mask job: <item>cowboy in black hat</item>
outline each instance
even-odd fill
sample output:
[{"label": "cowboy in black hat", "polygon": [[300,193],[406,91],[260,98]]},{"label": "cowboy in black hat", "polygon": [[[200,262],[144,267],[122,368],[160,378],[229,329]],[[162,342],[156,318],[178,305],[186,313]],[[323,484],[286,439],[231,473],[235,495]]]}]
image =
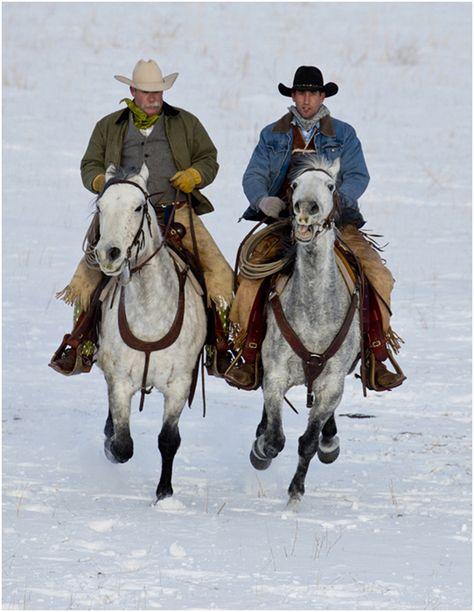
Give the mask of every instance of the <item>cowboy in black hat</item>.
[{"label": "cowboy in black hat", "polygon": [[[324,103],[326,98],[336,95],[339,88],[334,82],[325,83],[321,70],[314,66],[300,66],[295,73],[292,86],[288,87],[280,83],[277,90],[284,96],[291,97],[294,103],[283,117],[264,128],[243,177],[243,189],[250,203],[242,218],[249,220],[277,219],[281,215],[288,215],[288,203],[286,199],[289,169],[296,155],[317,154],[332,162],[339,157],[340,170],[337,180],[337,189],[341,206],[341,212],[338,224],[341,235],[359,260],[360,265],[378,297],[386,342],[397,352],[399,347],[398,338],[390,329],[390,295],[395,281],[378,253],[360,230],[365,222],[359,209],[358,202],[369,182],[369,176],[360,142],[353,127],[346,123],[332,117]],[[243,346],[248,335],[249,316],[262,280],[241,278],[239,288],[230,313],[230,320],[235,332],[237,350]],[[389,372],[383,362],[375,362],[374,383],[375,390],[384,390],[399,386],[405,378],[403,374]],[[251,362],[236,372],[236,379],[255,369]],[[261,251],[269,257],[275,256],[275,251],[271,252],[267,245],[263,245]]]}]

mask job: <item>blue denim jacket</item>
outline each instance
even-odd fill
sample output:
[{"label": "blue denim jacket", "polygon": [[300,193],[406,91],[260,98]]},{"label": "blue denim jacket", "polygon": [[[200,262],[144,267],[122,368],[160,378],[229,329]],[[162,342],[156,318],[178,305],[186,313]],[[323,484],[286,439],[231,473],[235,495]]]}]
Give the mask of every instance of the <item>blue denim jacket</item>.
[{"label": "blue denim jacket", "polygon": [[[352,223],[360,227],[365,223],[358,206],[358,198],[364,193],[370,179],[360,142],[353,127],[342,121],[327,116],[322,118],[314,139],[317,152],[331,161],[339,157],[341,165],[337,186],[342,206],[341,224]],[[249,220],[260,220],[264,217],[258,206],[261,199],[267,196],[277,196],[282,187],[290,165],[293,135],[291,124],[292,115],[288,113],[278,121],[269,125],[264,128],[244,174],[242,184],[250,205],[244,213],[243,218]]]}]

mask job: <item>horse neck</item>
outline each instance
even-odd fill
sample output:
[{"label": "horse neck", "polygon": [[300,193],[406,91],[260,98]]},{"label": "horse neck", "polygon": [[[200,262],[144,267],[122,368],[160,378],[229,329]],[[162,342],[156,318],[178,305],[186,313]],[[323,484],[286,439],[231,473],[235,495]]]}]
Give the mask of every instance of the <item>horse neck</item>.
[{"label": "horse neck", "polygon": [[309,245],[297,244],[297,254],[293,276],[294,282],[294,287],[297,288],[299,294],[307,297],[308,303],[312,303],[316,300],[324,300],[324,294],[326,289],[332,291],[339,281],[340,277],[336,262],[334,249],[335,235],[335,230],[328,230],[319,236]]}]

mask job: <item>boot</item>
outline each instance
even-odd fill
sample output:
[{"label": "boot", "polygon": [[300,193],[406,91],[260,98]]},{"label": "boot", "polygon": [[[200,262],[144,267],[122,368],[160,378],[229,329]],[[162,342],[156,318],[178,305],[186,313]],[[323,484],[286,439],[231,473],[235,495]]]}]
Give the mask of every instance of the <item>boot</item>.
[{"label": "boot", "polygon": [[253,390],[258,389],[261,384],[262,373],[261,364],[261,360],[257,358],[254,362],[248,361],[244,361],[241,357],[237,357],[232,362],[224,374],[224,378],[229,385],[244,390]]}]

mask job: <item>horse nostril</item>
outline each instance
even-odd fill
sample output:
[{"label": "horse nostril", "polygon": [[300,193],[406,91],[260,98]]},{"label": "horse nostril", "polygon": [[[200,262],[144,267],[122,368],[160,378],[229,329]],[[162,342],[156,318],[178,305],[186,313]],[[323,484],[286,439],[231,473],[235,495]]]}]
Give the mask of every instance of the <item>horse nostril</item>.
[{"label": "horse nostril", "polygon": [[112,261],[116,260],[120,256],[121,252],[119,248],[115,247],[113,247],[109,249],[108,254],[109,259]]}]

